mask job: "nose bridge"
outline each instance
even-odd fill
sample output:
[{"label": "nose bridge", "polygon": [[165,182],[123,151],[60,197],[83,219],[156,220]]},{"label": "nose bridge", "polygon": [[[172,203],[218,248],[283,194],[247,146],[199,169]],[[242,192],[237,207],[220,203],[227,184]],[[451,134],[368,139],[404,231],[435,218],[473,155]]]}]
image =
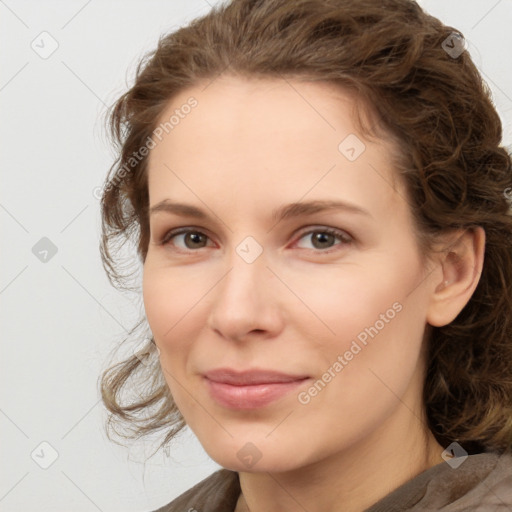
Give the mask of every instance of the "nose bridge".
[{"label": "nose bridge", "polygon": [[269,277],[273,274],[266,268],[266,259],[261,245],[256,246],[254,241],[246,240],[235,247],[227,261],[230,270],[218,284],[210,313],[210,326],[227,337],[234,338],[242,337],[252,330],[270,330],[274,324],[276,312],[272,301],[273,292],[270,287]]},{"label": "nose bridge", "polygon": [[[253,302],[252,308],[257,306],[256,302],[258,297],[263,298],[260,293],[264,293],[266,286],[262,286],[266,280],[267,275],[269,271],[266,267],[265,257],[263,254],[263,248],[258,244],[260,250],[256,251],[254,243],[243,241],[235,247],[228,259],[230,271],[226,276],[224,282],[221,286],[221,293],[227,300],[242,301],[245,303]],[[242,307],[243,303],[235,305]]]}]

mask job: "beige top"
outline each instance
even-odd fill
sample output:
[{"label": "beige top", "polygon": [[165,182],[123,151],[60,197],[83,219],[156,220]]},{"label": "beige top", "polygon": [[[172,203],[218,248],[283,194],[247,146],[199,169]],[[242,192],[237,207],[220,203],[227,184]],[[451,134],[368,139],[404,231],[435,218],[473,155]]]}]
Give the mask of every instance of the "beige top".
[{"label": "beige top", "polygon": [[[444,462],[430,468],[402,485],[363,512],[440,511],[445,512],[512,512],[512,454],[499,454],[490,452],[471,455],[457,468],[453,469],[448,463]],[[240,492],[238,473],[223,469],[214,473],[194,486],[171,502],[153,512],[185,512],[190,509],[199,512],[234,512]]]}]

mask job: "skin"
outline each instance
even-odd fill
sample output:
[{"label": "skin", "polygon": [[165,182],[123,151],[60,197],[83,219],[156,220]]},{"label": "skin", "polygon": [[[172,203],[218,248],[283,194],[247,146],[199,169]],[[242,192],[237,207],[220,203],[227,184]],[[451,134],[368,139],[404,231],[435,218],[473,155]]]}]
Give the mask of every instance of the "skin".
[{"label": "skin", "polygon": [[[427,324],[441,326],[452,321],[471,297],[481,275],[485,234],[482,229],[456,232],[442,242],[451,246],[425,263],[416,241],[410,209],[402,183],[392,188],[391,141],[369,141],[360,134],[352,117],[353,98],[328,84],[275,79],[250,80],[224,75],[211,83],[186,89],[171,100],[160,120],[165,120],[192,95],[199,105],[157,144],[149,154],[148,179],[150,207],[166,199],[190,204],[205,210],[209,218],[202,220],[159,211],[150,216],[151,239],[144,265],[143,289],[145,312],[159,350],[163,373],[181,413],[209,455],[221,466],[239,472],[242,491],[235,510],[257,512],[302,510],[327,512],[336,510],[361,511],[424,470],[443,462],[441,447],[427,428],[422,397],[425,360],[423,338]],[[312,376],[301,388],[264,407],[253,410],[231,410],[212,400],[200,372],[220,367],[269,369]],[[306,391],[348,350],[358,334],[374,324],[396,302],[403,307],[307,404],[299,403],[298,391]],[[274,223],[269,212],[291,202],[336,198],[368,210],[369,216],[333,210]],[[346,135],[355,133],[367,148],[355,161],[349,161],[337,148]],[[263,248],[263,253],[249,264],[235,249],[249,235]],[[178,235],[164,244],[159,243],[170,230],[183,226],[206,236]],[[251,467],[236,455],[243,447],[262,457]],[[326,227],[338,229],[350,242],[328,235],[316,241]]]}]

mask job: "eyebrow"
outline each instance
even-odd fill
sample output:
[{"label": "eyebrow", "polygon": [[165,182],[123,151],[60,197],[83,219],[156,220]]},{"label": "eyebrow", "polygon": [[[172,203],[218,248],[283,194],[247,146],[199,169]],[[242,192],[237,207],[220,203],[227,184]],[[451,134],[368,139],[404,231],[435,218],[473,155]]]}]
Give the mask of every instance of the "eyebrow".
[{"label": "eyebrow", "polygon": [[[275,223],[291,218],[310,215],[321,212],[337,210],[367,216],[373,218],[370,212],[354,204],[342,201],[332,200],[316,200],[307,202],[297,202],[282,206],[272,211],[272,219]],[[205,220],[209,217],[203,210],[192,205],[174,202],[165,199],[151,207],[149,211],[150,216],[158,212],[163,212]]]}]

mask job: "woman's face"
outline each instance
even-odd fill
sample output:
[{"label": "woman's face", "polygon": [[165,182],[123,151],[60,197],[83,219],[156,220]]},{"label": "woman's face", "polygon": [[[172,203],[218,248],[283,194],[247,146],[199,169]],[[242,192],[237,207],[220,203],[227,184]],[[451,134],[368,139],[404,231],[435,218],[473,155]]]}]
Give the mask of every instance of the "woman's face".
[{"label": "woman's face", "polygon": [[[173,397],[185,419],[211,457],[222,466],[239,471],[286,471],[319,461],[335,453],[402,442],[421,427],[422,345],[432,279],[422,262],[414,236],[411,213],[401,184],[394,189],[389,145],[367,141],[359,134],[352,118],[353,101],[342,92],[324,83],[272,80],[250,81],[224,76],[203,87],[190,88],[173,98],[160,122],[172,121],[152,139],[156,144],[150,151],[148,172],[151,238],[144,266],[143,290],[146,315],[159,350],[162,370]],[[332,208],[321,207],[324,201],[344,203]]]}]

